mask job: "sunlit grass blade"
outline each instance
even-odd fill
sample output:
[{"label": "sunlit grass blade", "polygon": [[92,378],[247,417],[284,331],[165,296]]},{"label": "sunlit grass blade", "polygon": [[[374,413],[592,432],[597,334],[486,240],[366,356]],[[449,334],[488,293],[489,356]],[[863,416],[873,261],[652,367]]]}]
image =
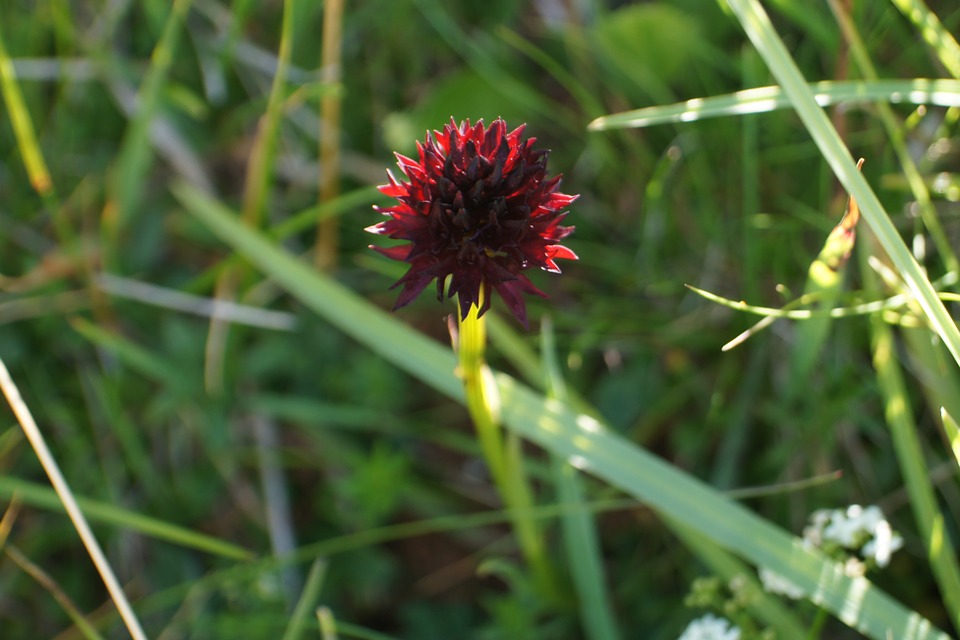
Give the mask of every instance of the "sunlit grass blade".
[{"label": "sunlit grass blade", "polygon": [[911,405],[895,352],[892,329],[876,316],[871,323],[871,335],[873,346],[873,359],[879,385],[884,398],[886,419],[890,427],[896,453],[914,514],[914,519],[927,551],[931,569],[939,586],[947,609],[956,628],[960,630],[960,570],[955,549],[944,531],[944,520],[928,475],[928,469],[917,433],[917,427],[909,409]]},{"label": "sunlit grass blade", "polygon": [[7,53],[2,34],[0,34],[0,90],[13,131],[15,135],[20,153],[32,186],[36,192],[47,201],[53,196],[53,183],[37,139],[31,118],[20,90],[13,64]]},{"label": "sunlit grass blade", "polygon": [[955,457],[960,465],[960,427],[952,417],[945,409],[941,408],[941,416],[944,426],[945,431]]},{"label": "sunlit grass blade", "polygon": [[859,204],[862,215],[924,311],[931,325],[944,342],[956,361],[960,364],[960,331],[939,299],[933,287],[905,244],[874,193],[857,169],[847,149],[819,105],[765,11],[757,0],[727,0],[748,36],[771,70],[825,159],[848,192]]},{"label": "sunlit grass blade", "polygon": [[912,21],[923,38],[931,47],[942,64],[953,77],[960,79],[960,45],[955,38],[944,26],[937,16],[924,4],[923,0],[890,0],[907,18]]},{"label": "sunlit grass blade", "polygon": [[[78,497],[77,502],[85,515],[92,521],[134,531],[150,537],[225,558],[237,560],[251,560],[255,558],[254,553],[237,545],[119,507],[99,501]],[[23,503],[35,507],[56,511],[64,511],[55,493],[45,487],[20,479],[7,476],[0,476],[0,496],[8,499],[14,495],[19,496]]]},{"label": "sunlit grass blade", "polygon": [[[798,539],[651,453],[630,443],[593,418],[574,412],[560,402],[548,400],[500,373],[496,378],[500,394],[502,422],[518,434],[561,458],[577,461],[578,467],[613,485],[674,520],[705,534],[712,542],[785,577],[811,594],[811,600],[870,637],[913,639],[947,637],[918,614],[909,610],[863,578],[846,577],[842,568],[818,552],[804,548]],[[454,375],[455,359],[449,350],[413,330],[274,245],[263,234],[241,224],[233,212],[182,182],[174,187],[174,193],[190,213],[317,314],[382,357],[459,403],[466,401],[461,383]]]},{"label": "sunlit grass blade", "polygon": [[[689,122],[710,118],[771,112],[792,107],[791,99],[779,86],[764,86],[724,95],[693,99],[670,105],[660,105],[603,116],[589,123],[589,130],[647,127],[666,123]],[[960,80],[918,79],[907,80],[845,81],[823,81],[807,84],[808,91],[819,106],[828,106],[842,103],[853,104],[864,104],[880,102],[950,106],[960,106]]]},{"label": "sunlit grass blade", "polygon": [[[828,317],[837,318],[868,315],[902,307],[912,299],[907,295],[899,294],[887,298],[846,307],[835,307],[827,309],[805,309],[796,307],[809,305],[818,302],[821,298],[821,294],[817,292],[802,296],[780,308],[752,305],[745,302],[729,299],[688,284],[686,287],[704,298],[728,308],[766,317],[802,320],[819,317]],[[956,301],[956,294],[940,292],[939,297],[944,300]]]}]

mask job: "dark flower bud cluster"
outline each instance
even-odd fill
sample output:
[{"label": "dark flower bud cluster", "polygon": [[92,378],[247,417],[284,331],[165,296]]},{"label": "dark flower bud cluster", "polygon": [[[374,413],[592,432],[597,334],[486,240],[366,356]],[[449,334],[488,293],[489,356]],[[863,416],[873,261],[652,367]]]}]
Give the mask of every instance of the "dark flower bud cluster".
[{"label": "dark flower bud cluster", "polygon": [[532,149],[536,138],[522,139],[524,125],[508,133],[504,120],[498,119],[485,129],[482,119],[472,126],[468,120],[458,126],[454,121],[417,143],[418,161],[396,153],[399,166],[409,182],[397,181],[388,170],[389,184],[379,187],[383,193],[399,201],[395,206],[374,208],[389,218],[366,230],[410,243],[391,247],[370,247],[390,258],[410,264],[409,270],[394,286],[404,286],[394,308],[406,306],[432,281],[436,279],[438,299],[458,297],[463,318],[475,304],[481,316],[490,306],[491,289],[496,290],[519,321],[527,327],[525,293],[547,297],[521,272],[533,266],[559,274],[555,259],[578,259],[572,251],[558,243],[574,230],[559,224],[567,214],[563,209],[578,197],[558,192],[560,176],[547,179],[547,152]]}]

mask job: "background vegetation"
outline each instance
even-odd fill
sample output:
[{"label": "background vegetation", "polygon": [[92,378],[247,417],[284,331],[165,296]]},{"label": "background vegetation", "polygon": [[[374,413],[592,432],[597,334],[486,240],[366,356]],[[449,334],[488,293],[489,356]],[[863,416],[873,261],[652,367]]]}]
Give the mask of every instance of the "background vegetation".
[{"label": "background vegetation", "polygon": [[[807,270],[843,213],[846,193],[793,110],[601,131],[586,126],[601,115],[778,83],[726,4],[703,0],[445,3],[434,0],[365,0],[345,5],[341,25],[324,20],[324,3],[232,0],[82,2],[41,0],[0,4],[4,105],[0,122],[0,351],[151,638],[319,637],[314,608],[322,605],[327,637],[490,638],[618,637],[591,623],[564,549],[563,508],[540,513],[557,593],[548,597],[533,586],[481,460],[466,411],[447,392],[383,359],[400,334],[384,333],[379,350],[315,311],[321,305],[261,262],[274,258],[211,222],[227,206],[263,239],[326,269],[338,283],[383,309],[394,303],[388,287],[403,271],[366,248],[393,150],[412,155],[415,141],[453,117],[527,123],[569,192],[582,194],[567,220],[578,228],[566,244],[581,256],[562,276],[532,275],[551,299],[530,301],[531,332],[523,331],[495,301],[489,362],[535,387],[546,386],[540,354],[555,358],[576,409],[601,417],[610,431],[721,491],[761,486],[743,505],[795,535],[815,509],[878,503],[906,542],[889,567],[870,576],[880,588],[945,631],[958,624],[942,562],[928,563],[928,530],[939,521],[949,541],[960,523],[957,465],[941,432],[940,409],[960,403],[958,368],[913,305],[820,322],[778,321],[729,352],[720,347],[759,320],[697,296],[685,284],[765,307],[782,307],[809,287]],[[7,638],[123,636],[123,624],[12,413],[0,422],[0,492],[8,517],[0,527],[0,636]],[[880,101],[836,105],[831,117],[897,229],[940,291],[956,288],[960,206],[957,109]],[[664,518],[620,484],[583,476],[584,503],[594,508],[606,601],[621,637],[674,638],[698,612],[683,605],[694,579],[722,571],[716,531]],[[900,2],[774,1],[765,5],[806,80],[951,78],[949,34],[960,32],[960,9],[952,2],[929,3],[944,29],[928,37]],[[838,308],[900,292],[897,272],[880,282],[865,261],[885,254],[863,225]],[[446,314],[454,311],[425,295],[393,319],[447,345]],[[777,629],[819,628],[822,638],[858,637],[839,620],[818,620],[812,604],[788,604]],[[567,504],[542,448],[525,449],[540,506]],[[211,323],[202,300],[215,298],[247,305],[242,324]],[[342,41],[339,79],[321,66],[324,42]],[[548,317],[556,344],[542,352],[540,319]],[[277,561],[297,548],[296,563]]]}]

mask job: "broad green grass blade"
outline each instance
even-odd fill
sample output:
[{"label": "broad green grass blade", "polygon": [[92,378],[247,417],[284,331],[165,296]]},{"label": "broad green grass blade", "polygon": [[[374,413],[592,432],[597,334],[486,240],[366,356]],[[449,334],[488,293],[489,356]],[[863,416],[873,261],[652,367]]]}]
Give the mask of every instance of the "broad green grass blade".
[{"label": "broad green grass blade", "polygon": [[922,0],[890,0],[894,5],[907,17],[913,22],[926,42],[930,45],[940,61],[953,77],[960,79],[960,45],[954,37],[944,26],[937,16],[926,6]]},{"label": "broad green grass blade", "polygon": [[941,408],[941,417],[943,421],[945,431],[955,457],[960,465],[960,427],[952,417],[945,409]]},{"label": "broad green grass blade", "polygon": [[[693,99],[670,105],[655,106],[608,115],[596,119],[587,126],[591,130],[603,130],[619,128],[637,128],[669,123],[686,122],[719,117],[763,113],[792,107],[791,98],[777,85],[749,89],[725,95]],[[819,106],[828,106],[842,103],[857,104],[880,102],[935,105],[948,107],[960,106],[960,81],[936,79],[912,79],[908,80],[846,81],[824,81],[808,84],[807,89]]]},{"label": "broad green grass blade", "polygon": [[[501,418],[507,427],[559,457],[577,461],[577,466],[633,496],[675,521],[703,533],[714,543],[782,575],[811,594],[811,600],[829,610],[847,624],[873,638],[926,639],[947,637],[930,623],[863,579],[845,576],[842,568],[817,552],[804,548],[798,539],[687,474],[613,433],[597,420],[570,410],[560,402],[548,400],[505,375],[496,375],[501,398]],[[182,182],[172,189],[187,210],[294,296],[340,330],[440,392],[460,402],[465,402],[461,383],[454,374],[455,358],[449,350],[421,335],[282,250],[258,232],[241,224],[230,210]]]},{"label": "broad green grass blade", "polygon": [[836,176],[859,205],[862,215],[924,311],[932,327],[943,340],[956,361],[960,364],[960,332],[919,265],[910,252],[876,196],[856,167],[847,149],[839,138],[836,131],[820,107],[765,11],[757,0],[727,0],[748,36],[765,61]]},{"label": "broad green grass blade", "polygon": [[[255,554],[243,548],[228,542],[156,519],[105,503],[85,498],[78,497],[76,501],[90,521],[103,523],[138,532],[151,537],[226,558],[245,561],[255,559]],[[8,476],[0,476],[0,495],[7,500],[16,495],[26,504],[36,507],[63,512],[63,507],[54,491],[40,485]]]}]

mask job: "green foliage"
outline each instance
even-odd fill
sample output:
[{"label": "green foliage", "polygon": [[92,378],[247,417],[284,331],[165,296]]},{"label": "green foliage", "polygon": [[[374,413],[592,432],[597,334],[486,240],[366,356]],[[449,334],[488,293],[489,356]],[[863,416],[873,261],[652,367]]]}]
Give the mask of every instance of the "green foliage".
[{"label": "green foliage", "polygon": [[[695,580],[749,585],[732,616],[758,635],[839,637],[845,624],[880,638],[888,626],[935,638],[934,627],[957,632],[959,497],[955,484],[959,385],[955,323],[937,300],[956,291],[958,96],[956,58],[960,8],[911,0],[817,5],[789,0],[764,2],[784,48],[755,20],[758,3],[670,0],[636,3],[446,3],[435,1],[346,3],[341,83],[325,82],[320,72],[322,3],[225,1],[98,3],[45,0],[0,4],[0,350],[150,637],[320,637],[315,607],[325,606],[341,638],[674,638],[697,613],[683,604]],[[536,487],[534,510],[557,582],[552,598],[536,588],[485,468],[468,418],[443,316],[454,311],[427,294],[390,316],[399,269],[366,249],[385,168],[450,117],[525,122],[569,192],[582,194],[567,220],[578,228],[567,244],[581,256],[560,275],[531,274],[550,299],[529,301],[532,326],[550,314],[552,344],[500,317],[490,317],[487,358],[498,373],[505,426],[527,439],[523,459]],[[104,638],[122,635],[122,624],[33,452],[4,408],[0,436],[0,503],[13,522],[0,536],[51,578],[42,583],[0,552],[0,635],[15,640],[82,632],[62,594]],[[822,556],[792,547],[811,511],[879,502],[907,543],[871,580],[846,578]],[[848,273],[831,284],[829,305],[805,288],[809,267],[841,214],[848,190],[865,210]],[[217,340],[207,312],[176,307],[136,282],[280,314],[281,326],[234,324]],[[318,140],[328,134],[340,141],[341,196],[317,206]],[[328,276],[314,272],[309,255],[320,219],[338,219],[342,235],[336,269]],[[801,605],[760,591],[753,572],[759,563],[821,591]],[[326,132],[316,119],[324,95],[343,101],[341,130]],[[825,126],[814,100],[829,104],[838,135]],[[720,489],[755,488],[738,502]],[[122,290],[102,279],[104,272],[125,278]],[[690,284],[728,306],[693,295]],[[867,158],[861,177],[849,158]],[[746,329],[736,349],[720,348]]]}]

